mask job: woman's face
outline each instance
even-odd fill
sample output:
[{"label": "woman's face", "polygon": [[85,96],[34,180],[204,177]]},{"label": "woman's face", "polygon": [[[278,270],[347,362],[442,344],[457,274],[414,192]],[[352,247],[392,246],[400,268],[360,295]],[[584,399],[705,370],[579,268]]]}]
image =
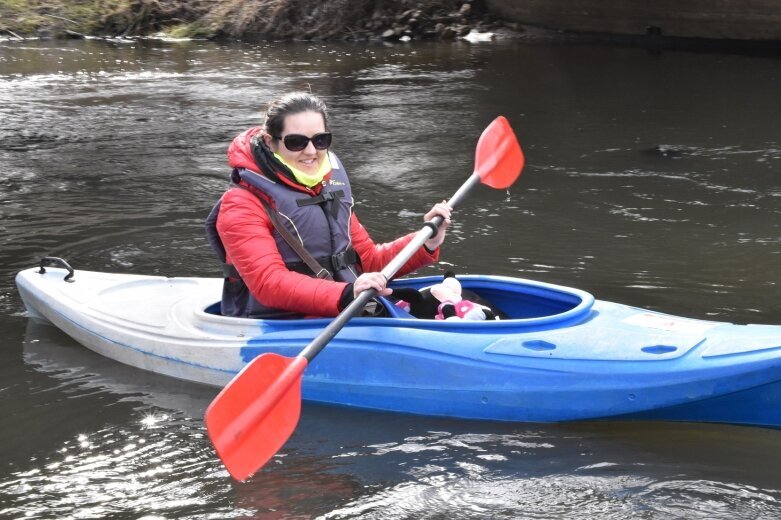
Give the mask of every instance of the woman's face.
[{"label": "woman's face", "polygon": [[302,151],[294,151],[288,150],[284,143],[285,136],[292,134],[298,134],[310,137],[326,131],[323,117],[320,113],[312,111],[306,111],[288,115],[284,119],[283,129],[279,140],[272,140],[271,136],[264,136],[267,144],[272,151],[279,154],[286,163],[308,174],[316,174],[328,150],[317,150],[310,140]]}]

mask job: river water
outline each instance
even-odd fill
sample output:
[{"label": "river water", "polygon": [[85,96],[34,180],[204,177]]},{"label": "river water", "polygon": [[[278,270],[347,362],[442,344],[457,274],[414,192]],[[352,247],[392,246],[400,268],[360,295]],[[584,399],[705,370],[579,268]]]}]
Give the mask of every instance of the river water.
[{"label": "river water", "polygon": [[678,52],[555,43],[438,43],[371,46],[138,41],[0,42],[0,407],[0,518],[269,518],[386,519],[519,518],[768,519],[781,517],[781,431],[713,424],[591,422],[566,424],[503,424],[445,420],[304,405],[300,426],[278,456],[247,484],[232,483],[206,439],[201,414],[217,390],[149,374],[93,355],[53,328],[27,321],[12,276],[46,254],[66,257],[75,268],[146,274],[220,276],[204,236],[202,221],[227,184],[225,148],[235,134],[259,122],[263,102],[282,91],[310,88],[330,103],[335,149],[352,174],[359,217],[378,241],[418,228],[421,215],[433,202],[447,197],[471,174],[476,137],[496,115],[506,115],[515,129],[528,158],[523,175],[507,193],[478,188],[457,212],[441,267],[425,269],[520,276],[582,288],[599,298],[690,317],[749,323],[781,323],[781,62],[777,57]]}]

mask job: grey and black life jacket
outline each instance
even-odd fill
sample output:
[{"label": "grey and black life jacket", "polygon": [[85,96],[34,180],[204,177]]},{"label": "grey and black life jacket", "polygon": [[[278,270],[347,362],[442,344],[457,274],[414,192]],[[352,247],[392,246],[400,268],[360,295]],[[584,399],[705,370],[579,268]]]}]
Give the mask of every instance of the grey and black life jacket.
[{"label": "grey and black life jacket", "polygon": [[[291,189],[282,182],[275,182],[264,176],[247,169],[234,169],[231,180],[238,187],[242,181],[250,187],[250,191],[256,190],[270,199],[273,208],[266,208],[276,212],[285,228],[302,244],[304,248],[336,281],[354,282],[358,275],[358,256],[351,244],[350,219],[354,202],[349,180],[342,164],[335,155],[329,152],[332,169],[329,179],[323,182],[323,186],[318,195],[314,196]],[[208,240],[223,265],[225,280],[223,291],[221,314],[228,316],[259,318],[281,317],[290,314],[266,307],[254,298],[233,266],[226,264],[225,249],[216,228],[221,202],[217,201],[206,220],[206,231]],[[316,276],[275,228],[273,235],[278,249],[288,269],[294,271]]]}]

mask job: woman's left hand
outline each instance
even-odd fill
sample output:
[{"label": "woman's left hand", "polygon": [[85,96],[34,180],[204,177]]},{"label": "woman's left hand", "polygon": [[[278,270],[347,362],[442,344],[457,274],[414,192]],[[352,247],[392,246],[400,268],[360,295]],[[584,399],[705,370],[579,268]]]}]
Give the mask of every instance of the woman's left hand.
[{"label": "woman's left hand", "polygon": [[444,241],[447,229],[451,222],[451,218],[452,208],[447,205],[446,201],[443,201],[434,205],[429,212],[425,214],[424,221],[427,222],[440,215],[443,219],[443,222],[439,226],[437,234],[425,242],[425,246],[432,251],[438,248]]},{"label": "woman's left hand", "polygon": [[392,294],[392,290],[386,287],[387,280],[383,274],[378,272],[371,272],[367,273],[362,273],[353,283],[353,297],[357,298],[360,293],[369,289],[375,289],[378,296],[387,296]]}]

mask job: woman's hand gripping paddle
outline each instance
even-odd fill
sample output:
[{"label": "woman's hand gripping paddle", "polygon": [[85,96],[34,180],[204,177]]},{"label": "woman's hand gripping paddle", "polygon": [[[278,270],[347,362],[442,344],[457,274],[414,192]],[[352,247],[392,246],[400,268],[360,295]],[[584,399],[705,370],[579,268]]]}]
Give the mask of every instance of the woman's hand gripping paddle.
[{"label": "woman's hand gripping paddle", "polygon": [[[208,434],[220,458],[231,475],[239,481],[244,481],[261,468],[284,444],[295,429],[300,415],[302,374],[310,361],[319,353],[353,316],[359,314],[367,302],[377,294],[375,290],[362,291],[295,359],[272,353],[262,354],[254,359],[227,384],[206,410],[205,418]],[[476,184],[481,183],[496,189],[504,189],[512,185],[520,174],[524,164],[524,155],[506,118],[500,116],[485,129],[477,143],[474,172],[447,203],[454,208]],[[438,216],[424,226],[407,245],[381,272],[387,279],[391,279],[398,271],[429,238],[435,235],[443,219]]]}]

